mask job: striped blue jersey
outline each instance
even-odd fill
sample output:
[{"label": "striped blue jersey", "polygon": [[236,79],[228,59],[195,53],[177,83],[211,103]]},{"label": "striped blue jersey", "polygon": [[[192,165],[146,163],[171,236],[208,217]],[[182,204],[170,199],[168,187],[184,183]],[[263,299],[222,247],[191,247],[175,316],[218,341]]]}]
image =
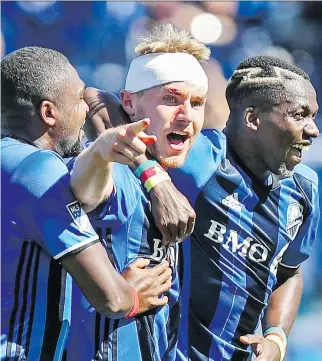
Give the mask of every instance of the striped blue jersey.
[{"label": "striped blue jersey", "polygon": [[190,239],[183,243],[184,252],[183,311],[179,334],[178,361],[188,357],[192,360],[239,361],[247,360],[250,354],[250,349],[239,341],[239,337],[248,333],[253,333],[261,319],[276,281],[277,265],[282,264],[286,267],[296,268],[309,256],[316,233],[319,215],[317,180],[317,174],[305,165],[298,165],[291,177],[276,182],[270,173],[263,182],[256,179],[229,146],[223,133],[218,131],[206,130],[198,137],[182,169],[169,170],[176,185],[189,199],[193,205],[197,216],[195,229]]},{"label": "striped blue jersey", "polygon": [[68,255],[99,241],[98,237],[91,226],[87,217],[82,211],[69,187],[69,173],[61,158],[51,151],[40,150],[33,146],[11,138],[3,138],[1,142],[1,200],[2,204],[1,215],[2,226],[1,231],[1,269],[2,273],[1,292],[2,299],[1,320],[1,360],[24,360],[31,361],[40,360],[57,361],[61,359],[69,329],[71,310],[71,277],[59,266],[59,261]]},{"label": "striped blue jersey", "polygon": [[178,328],[180,319],[179,298],[180,293],[178,269],[178,246],[164,247],[161,243],[161,235],[154,223],[148,196],[138,180],[127,166],[115,162],[113,170],[113,175],[115,187],[112,196],[98,208],[90,214],[90,219],[106,250],[112,263],[118,272],[121,272],[138,257],[143,257],[151,260],[151,265],[155,265],[168,258],[173,270],[172,276],[173,280],[172,286],[168,294],[169,302],[166,306],[157,308],[135,318],[118,320],[106,318],[97,313],[80,293],[73,298],[72,312],[73,316],[72,331],[67,353],[67,359],[73,361],[105,360],[118,361],[144,361],[175,360]]}]

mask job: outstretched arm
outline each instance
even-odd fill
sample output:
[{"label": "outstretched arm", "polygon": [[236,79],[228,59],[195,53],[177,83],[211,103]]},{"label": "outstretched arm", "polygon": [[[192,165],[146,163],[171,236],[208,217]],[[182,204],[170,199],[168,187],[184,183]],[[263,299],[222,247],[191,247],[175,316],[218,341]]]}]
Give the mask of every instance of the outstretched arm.
[{"label": "outstretched arm", "polygon": [[[298,311],[299,306],[302,293],[303,285],[302,275],[300,267],[296,269],[292,268],[284,267],[281,264],[278,269],[277,278],[277,283],[273,292],[269,300],[268,306],[262,324],[264,333],[269,332],[266,337],[259,335],[246,335],[241,337],[241,341],[252,346],[253,351],[257,357],[255,360],[280,361],[284,357],[283,352],[283,331],[288,336]],[[280,343],[282,349],[277,345]],[[286,339],[285,341],[285,350],[286,348]],[[276,329],[271,327],[277,327]]]},{"label": "outstretched arm", "polygon": [[71,175],[71,186],[76,196],[82,204],[83,208],[87,212],[94,209],[111,194],[113,187],[113,181],[111,173],[112,167],[112,162],[117,162],[125,164],[130,164],[139,156],[145,153],[146,149],[146,143],[150,142],[153,143],[157,139],[153,136],[148,136],[142,131],[149,125],[150,119],[144,119],[137,122],[120,126],[103,131],[96,140],[77,157]]}]

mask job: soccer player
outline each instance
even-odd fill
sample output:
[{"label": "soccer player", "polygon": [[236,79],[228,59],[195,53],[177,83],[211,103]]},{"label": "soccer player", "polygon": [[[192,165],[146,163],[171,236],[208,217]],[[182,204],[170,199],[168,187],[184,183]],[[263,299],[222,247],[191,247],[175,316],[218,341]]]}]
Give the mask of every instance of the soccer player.
[{"label": "soccer player", "polygon": [[[286,351],[287,337],[296,316],[302,291],[301,263],[308,258],[315,238],[319,215],[317,174],[301,163],[303,149],[308,151],[314,137],[320,133],[314,121],[318,108],[315,91],[307,74],[300,69],[276,58],[265,56],[259,56],[245,60],[239,65],[228,83],[226,94],[231,113],[225,131],[206,130],[198,137],[182,168],[169,170],[173,181],[192,203],[197,215],[195,228],[190,240],[183,241],[184,255],[183,309],[179,335],[178,360],[247,360],[250,356],[250,345],[258,360],[278,361],[283,359]],[[260,322],[263,328],[264,336],[253,334]],[[170,204],[173,200],[166,196],[163,204]]]},{"label": "soccer player", "polygon": [[[319,217],[317,173],[301,163],[303,150],[309,150],[312,139],[320,134],[314,121],[318,108],[315,91],[307,74],[300,69],[276,58],[265,56],[259,56],[245,60],[239,65],[228,83],[226,95],[230,110],[230,115],[225,131],[206,130],[197,140],[182,169],[172,171],[172,178],[177,186],[191,201],[197,214],[195,229],[189,242],[185,243],[185,293],[183,297],[188,314],[184,312],[181,335],[188,335],[188,346],[181,343],[180,348],[184,356],[194,360],[223,360],[240,361],[248,359],[251,346],[259,360],[277,361],[283,359],[286,351],[287,337],[297,313],[302,291],[301,263],[308,258],[316,233]],[[261,320],[265,337],[253,334]]]},{"label": "soccer player", "polygon": [[[166,262],[150,269],[142,269],[150,263],[143,259],[136,260],[123,274],[124,278],[116,272],[82,208],[69,187],[70,175],[61,158],[79,154],[81,130],[88,108],[83,99],[84,84],[66,57],[56,51],[37,47],[25,47],[10,54],[1,61],[1,94],[2,138],[1,142],[2,218],[1,257],[2,280],[1,285],[2,313],[1,360],[60,360],[69,331],[71,294],[71,279],[66,270],[70,273],[93,306],[104,315],[115,318],[125,317],[137,312],[143,312],[166,302],[157,297],[165,292],[167,282],[171,282],[170,271]],[[144,120],[126,127],[136,134],[143,130],[148,121]]]},{"label": "soccer player", "polygon": [[[77,193],[78,182],[80,182],[79,191],[87,192],[86,183],[90,192],[95,188],[91,179],[105,180],[104,195],[106,199],[91,215],[91,222],[105,245],[115,267],[120,273],[136,256],[145,257],[157,265],[163,259],[168,259],[172,268],[172,285],[167,295],[168,305],[131,319],[117,321],[95,314],[87,303],[80,299],[79,309],[73,308],[73,313],[77,318],[72,327],[71,341],[68,348],[67,357],[71,360],[111,359],[119,361],[174,360],[176,355],[177,334],[180,317],[180,292],[178,243],[163,246],[161,233],[154,224],[148,193],[158,183],[169,179],[164,170],[152,160],[134,174],[130,168],[122,164],[110,164],[110,153],[118,150],[118,145],[126,133],[111,129],[102,133],[76,160],[72,174],[74,187]],[[148,146],[149,151],[156,159],[162,159],[163,167],[177,167],[183,164],[189,149],[203,125],[205,101],[208,87],[207,77],[200,63],[209,57],[209,48],[193,39],[184,31],[177,30],[170,26],[160,26],[137,46],[140,56],[132,61],[127,77],[125,88],[121,94],[123,108],[133,121],[146,117],[151,118],[151,123],[146,129],[146,133],[155,135],[157,139],[156,143]],[[146,180],[144,186],[135,176],[139,175]],[[94,158],[97,166],[90,166]],[[124,152],[131,158],[131,151]],[[186,141],[180,142],[182,134]],[[188,228],[193,226],[191,221]]]}]

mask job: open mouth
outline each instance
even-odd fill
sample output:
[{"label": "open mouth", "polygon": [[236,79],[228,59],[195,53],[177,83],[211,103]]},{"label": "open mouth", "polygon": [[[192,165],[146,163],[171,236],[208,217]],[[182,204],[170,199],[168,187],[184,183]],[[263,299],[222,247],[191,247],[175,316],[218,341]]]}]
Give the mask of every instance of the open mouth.
[{"label": "open mouth", "polygon": [[295,143],[297,144],[293,144],[291,148],[293,154],[299,158],[302,158],[302,151],[309,151],[310,145],[308,144]]},{"label": "open mouth", "polygon": [[167,137],[170,147],[175,150],[180,151],[183,149],[185,141],[190,138],[190,135],[188,133],[181,131],[175,131],[173,132],[168,134]]}]

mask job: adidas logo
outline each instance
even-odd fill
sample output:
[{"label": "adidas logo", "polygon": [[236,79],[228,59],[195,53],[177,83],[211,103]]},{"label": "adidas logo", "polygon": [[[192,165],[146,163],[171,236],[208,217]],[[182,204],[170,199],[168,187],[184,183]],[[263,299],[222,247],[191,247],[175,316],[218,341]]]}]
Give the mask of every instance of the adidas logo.
[{"label": "adidas logo", "polygon": [[229,195],[227,196],[222,200],[222,204],[226,205],[229,208],[231,208],[239,212],[240,212],[242,208],[242,204],[239,202],[238,197],[238,193],[234,193],[233,195]]}]

